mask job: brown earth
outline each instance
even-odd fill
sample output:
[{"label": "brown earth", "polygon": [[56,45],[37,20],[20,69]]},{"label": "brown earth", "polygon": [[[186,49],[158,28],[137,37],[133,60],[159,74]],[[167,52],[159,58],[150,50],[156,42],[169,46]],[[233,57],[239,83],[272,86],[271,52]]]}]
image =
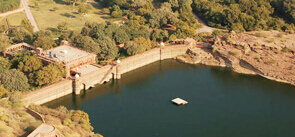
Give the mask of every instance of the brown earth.
[{"label": "brown earth", "polygon": [[281,82],[287,83],[295,85],[295,58],[294,54],[295,50],[295,34],[289,34],[281,32],[275,31],[262,32],[252,32],[236,34],[235,33],[227,34],[217,37],[212,50],[207,49],[193,48],[189,50],[188,54],[177,58],[180,60],[189,63],[196,64],[200,63],[201,64],[217,66],[228,67],[232,68],[235,72],[247,74],[259,75],[269,79],[275,80]]}]

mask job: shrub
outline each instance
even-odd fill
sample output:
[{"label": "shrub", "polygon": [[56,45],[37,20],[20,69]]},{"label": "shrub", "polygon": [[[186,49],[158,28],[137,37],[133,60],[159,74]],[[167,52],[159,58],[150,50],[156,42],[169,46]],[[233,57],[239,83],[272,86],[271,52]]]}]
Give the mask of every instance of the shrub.
[{"label": "shrub", "polygon": [[1,115],[0,120],[7,123],[8,122],[8,118],[5,114],[4,116],[2,116]]},{"label": "shrub", "polygon": [[214,36],[222,35],[224,33],[222,31],[217,29],[218,30],[214,30],[212,33],[213,37]]},{"label": "shrub", "polygon": [[264,62],[265,64],[270,65],[276,63],[276,61],[275,60],[272,60]]},{"label": "shrub", "polygon": [[291,53],[292,51],[292,50],[286,47],[285,46],[282,50],[282,52],[287,53]]},{"label": "shrub", "polygon": [[258,32],[254,34],[256,35],[254,36],[260,37],[264,37],[265,38],[269,37],[269,34],[268,34],[264,32]]},{"label": "shrub", "polygon": [[118,10],[120,11],[113,11],[111,15],[112,17],[117,18],[121,18],[123,13],[122,10]]},{"label": "shrub", "polygon": [[22,100],[22,94],[19,92],[13,92],[9,97],[9,101],[11,102],[13,107],[19,107],[23,104],[21,104]]},{"label": "shrub", "polygon": [[283,38],[285,34],[284,33],[280,33],[276,35],[278,36],[276,37]]},{"label": "shrub", "polygon": [[8,97],[9,93],[8,90],[7,90],[2,86],[4,85],[0,85],[0,98],[3,98]]},{"label": "shrub", "polygon": [[104,14],[110,14],[110,10],[107,8],[103,8],[102,11]]},{"label": "shrub", "polygon": [[6,70],[10,69],[11,65],[10,61],[9,60],[9,59],[1,57],[0,58],[0,73],[4,72]]},{"label": "shrub", "polygon": [[261,56],[257,56],[254,58],[257,62],[261,62],[263,60],[259,57]]},{"label": "shrub", "polygon": [[238,52],[234,50],[229,51],[229,54],[235,56],[239,55],[238,54]]}]

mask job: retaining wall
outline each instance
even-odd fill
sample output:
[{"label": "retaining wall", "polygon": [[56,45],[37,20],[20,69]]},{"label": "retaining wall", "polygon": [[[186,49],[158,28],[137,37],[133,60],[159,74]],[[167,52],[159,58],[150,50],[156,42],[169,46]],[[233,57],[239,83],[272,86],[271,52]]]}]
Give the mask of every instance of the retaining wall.
[{"label": "retaining wall", "polygon": [[140,54],[139,54],[123,59],[120,64],[116,65],[109,65],[102,67],[97,71],[88,74],[80,77],[73,81],[67,80],[45,87],[37,90],[25,95],[26,100],[28,105],[32,103],[37,104],[42,104],[53,100],[72,93],[80,94],[80,91],[84,89],[85,90],[90,89],[88,88],[93,87],[97,84],[101,84],[108,81],[113,78],[120,78],[122,74],[126,73],[154,62],[161,60],[174,58],[179,55],[185,54],[189,46],[183,45],[167,46],[163,48],[155,48]]},{"label": "retaining wall", "polygon": [[24,96],[24,100],[26,103],[26,105],[33,104],[31,103],[38,104],[43,104],[45,103],[53,100],[64,96],[72,93],[73,91],[73,87],[72,80],[64,80],[57,83],[44,87],[40,89],[38,89],[29,93],[26,93]]}]

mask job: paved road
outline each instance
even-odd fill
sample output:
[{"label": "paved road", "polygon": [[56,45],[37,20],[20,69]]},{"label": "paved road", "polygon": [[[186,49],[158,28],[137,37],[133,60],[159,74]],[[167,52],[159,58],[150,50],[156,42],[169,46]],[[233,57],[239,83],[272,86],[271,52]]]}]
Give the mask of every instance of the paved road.
[{"label": "paved road", "polygon": [[28,19],[29,19],[31,23],[34,28],[34,32],[39,31],[38,27],[33,16],[31,12],[28,4],[28,0],[21,0],[23,7],[25,10],[26,15]]},{"label": "paved road", "polygon": [[0,14],[0,17],[6,16],[12,14],[16,13],[21,12],[25,9],[22,8],[21,8],[11,11],[3,13]]},{"label": "paved road", "polygon": [[204,21],[199,18],[195,13],[192,14],[194,14],[196,19],[197,19],[199,23],[203,25],[203,27],[199,29],[196,30],[196,32],[197,34],[203,32],[209,32],[210,33],[214,31],[216,29],[211,27],[210,27],[206,25]]}]

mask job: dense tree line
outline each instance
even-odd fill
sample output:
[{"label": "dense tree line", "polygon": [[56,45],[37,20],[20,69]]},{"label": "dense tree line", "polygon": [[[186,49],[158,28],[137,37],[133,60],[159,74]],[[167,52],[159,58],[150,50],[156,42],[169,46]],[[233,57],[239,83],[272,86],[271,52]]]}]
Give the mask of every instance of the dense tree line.
[{"label": "dense tree line", "polygon": [[18,8],[20,5],[20,0],[0,0],[0,14],[1,12],[5,12]]},{"label": "dense tree line", "polygon": [[[163,42],[179,38],[194,37],[196,36],[195,30],[200,26],[192,13],[192,0],[165,0],[161,1],[145,0],[97,0],[107,8],[103,10],[115,18],[129,18],[121,25],[109,22],[103,23],[86,23],[84,27],[81,31],[69,31],[60,36],[60,40],[67,40],[73,42],[78,47],[97,54],[99,60],[105,60],[115,58],[121,55],[132,55],[143,52],[156,46],[156,42]],[[124,48],[120,50],[116,45],[125,44]],[[154,5],[159,5],[159,7],[155,9]]]},{"label": "dense tree line", "polygon": [[[193,7],[195,12],[203,18],[210,26],[240,31],[266,30],[295,30],[294,23],[294,0],[205,0],[194,0]],[[290,18],[287,20],[286,22],[286,18]]]},{"label": "dense tree line", "polygon": [[275,10],[275,12],[278,16],[279,15],[284,18],[291,22],[295,23],[295,0],[273,0],[272,3],[271,3]]},{"label": "dense tree line", "polygon": [[[195,29],[201,27],[195,18],[192,12],[192,0],[96,0],[98,1],[108,8],[112,16],[115,18],[127,17],[129,21],[133,20],[134,25],[141,25],[148,26],[154,30],[164,30],[168,32],[168,38],[172,35],[178,37],[176,38],[195,37]],[[154,5],[160,5],[155,7]],[[170,39],[163,39],[168,40]],[[157,39],[160,40],[162,39]]]},{"label": "dense tree line", "polygon": [[48,66],[44,66],[42,62],[31,52],[27,52],[23,53],[16,53],[12,60],[7,59],[9,58],[0,57],[0,98],[3,97],[7,96],[7,92],[6,91],[12,92],[17,91],[25,91],[39,87],[51,84],[59,81],[64,77],[66,76],[66,70],[64,69],[62,64],[58,63],[52,63]]}]

